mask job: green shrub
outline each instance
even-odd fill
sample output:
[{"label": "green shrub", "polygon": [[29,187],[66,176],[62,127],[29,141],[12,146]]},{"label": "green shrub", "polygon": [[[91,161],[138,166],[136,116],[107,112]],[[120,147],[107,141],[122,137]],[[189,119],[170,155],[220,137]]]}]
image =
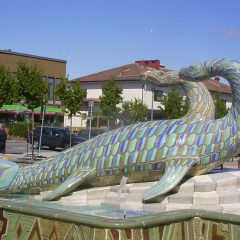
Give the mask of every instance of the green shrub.
[{"label": "green shrub", "polygon": [[9,125],[9,129],[8,134],[11,135],[15,136],[24,137],[26,138],[27,136],[27,122],[15,122],[17,123],[12,123]]}]

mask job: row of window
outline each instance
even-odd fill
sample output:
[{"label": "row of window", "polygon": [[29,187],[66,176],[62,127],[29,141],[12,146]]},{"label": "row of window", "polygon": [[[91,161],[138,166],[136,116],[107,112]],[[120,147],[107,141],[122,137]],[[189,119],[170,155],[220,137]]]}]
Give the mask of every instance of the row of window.
[{"label": "row of window", "polygon": [[49,102],[49,104],[60,104],[60,100],[58,94],[57,96],[56,92],[58,89],[60,81],[60,79],[51,77],[48,77],[44,76],[43,79],[47,82],[48,86],[48,93],[46,97]]}]

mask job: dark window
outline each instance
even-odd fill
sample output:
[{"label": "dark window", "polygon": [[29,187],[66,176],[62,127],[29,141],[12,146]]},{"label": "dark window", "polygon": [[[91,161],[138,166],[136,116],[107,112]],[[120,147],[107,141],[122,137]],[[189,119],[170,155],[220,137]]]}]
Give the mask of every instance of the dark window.
[{"label": "dark window", "polygon": [[57,129],[53,129],[52,132],[52,134],[53,136],[60,135],[60,133]]},{"label": "dark window", "polygon": [[46,135],[50,136],[51,134],[51,129],[47,128],[43,128],[42,130],[42,134],[45,135]]},{"label": "dark window", "polygon": [[54,78],[52,78],[48,77],[48,100],[53,100],[54,88]]},{"label": "dark window", "polygon": [[163,91],[161,90],[154,90],[154,101],[159,102],[163,99]]},{"label": "dark window", "polygon": [[59,101],[60,99],[58,95],[57,96],[56,92],[59,88],[60,79],[55,79],[55,84],[54,91],[54,95],[55,101]]}]

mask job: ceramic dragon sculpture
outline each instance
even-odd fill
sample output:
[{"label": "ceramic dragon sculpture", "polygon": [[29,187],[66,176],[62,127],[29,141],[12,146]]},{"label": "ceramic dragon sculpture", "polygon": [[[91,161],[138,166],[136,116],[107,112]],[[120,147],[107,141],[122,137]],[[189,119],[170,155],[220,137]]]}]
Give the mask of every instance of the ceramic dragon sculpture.
[{"label": "ceramic dragon sculpture", "polygon": [[[55,189],[47,195],[43,200],[53,200],[73,191],[77,188],[82,188],[88,186],[105,186],[119,183],[122,176],[128,176],[128,182],[138,182],[159,180],[154,186],[145,192],[143,200],[149,201],[168,192],[179,183],[184,176],[189,173],[200,174],[208,171],[229,157],[235,155],[238,151],[238,123],[236,119],[237,113],[233,104],[233,108],[226,118],[219,120],[208,120],[213,116],[206,111],[208,117],[188,113],[188,117],[181,119],[146,122],[135,124],[117,129],[96,137],[62,152],[55,156],[47,160],[34,164],[29,167],[19,168],[17,164],[6,161],[0,161],[0,193],[4,194],[9,193],[34,193],[39,190]],[[225,68],[227,62],[230,66],[234,66],[235,72],[240,68],[238,63],[233,61],[221,60],[217,66],[215,62],[211,63],[209,67],[199,68],[197,64],[192,67],[192,71],[201,69],[199,72],[195,71],[197,76],[207,72],[206,77],[222,74],[226,79],[233,80],[228,76],[228,64]],[[187,70],[182,72],[183,78],[191,78]],[[225,73],[217,71],[219,65],[220,65]],[[192,111],[197,109],[196,102]],[[195,99],[199,100],[197,91]],[[235,73],[236,78],[239,80],[239,75]],[[153,76],[150,81],[155,81]],[[232,88],[237,88],[235,83]],[[199,66],[209,66],[207,64]],[[211,70],[209,74],[208,69]],[[176,75],[174,77],[176,81]]]},{"label": "ceramic dragon sculpture", "polygon": [[197,82],[198,83],[185,81],[179,78],[179,73],[172,71],[160,70],[156,70],[152,69],[145,72],[140,76],[140,80],[148,85],[152,88],[156,88],[158,86],[178,85],[181,84],[185,91],[188,99],[189,104],[188,111],[182,119],[183,119],[190,123],[191,121],[213,119],[215,114],[215,110],[214,103],[210,94],[208,90],[203,83]]}]

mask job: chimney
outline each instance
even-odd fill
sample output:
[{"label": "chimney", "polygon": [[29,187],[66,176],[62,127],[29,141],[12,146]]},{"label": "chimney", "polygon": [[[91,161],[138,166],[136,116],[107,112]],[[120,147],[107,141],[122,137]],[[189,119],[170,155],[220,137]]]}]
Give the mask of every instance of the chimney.
[{"label": "chimney", "polygon": [[160,60],[156,60],[158,59],[154,60],[139,60],[134,62],[138,64],[139,64],[145,67],[150,67],[155,69],[158,70],[163,67],[160,63]]}]

